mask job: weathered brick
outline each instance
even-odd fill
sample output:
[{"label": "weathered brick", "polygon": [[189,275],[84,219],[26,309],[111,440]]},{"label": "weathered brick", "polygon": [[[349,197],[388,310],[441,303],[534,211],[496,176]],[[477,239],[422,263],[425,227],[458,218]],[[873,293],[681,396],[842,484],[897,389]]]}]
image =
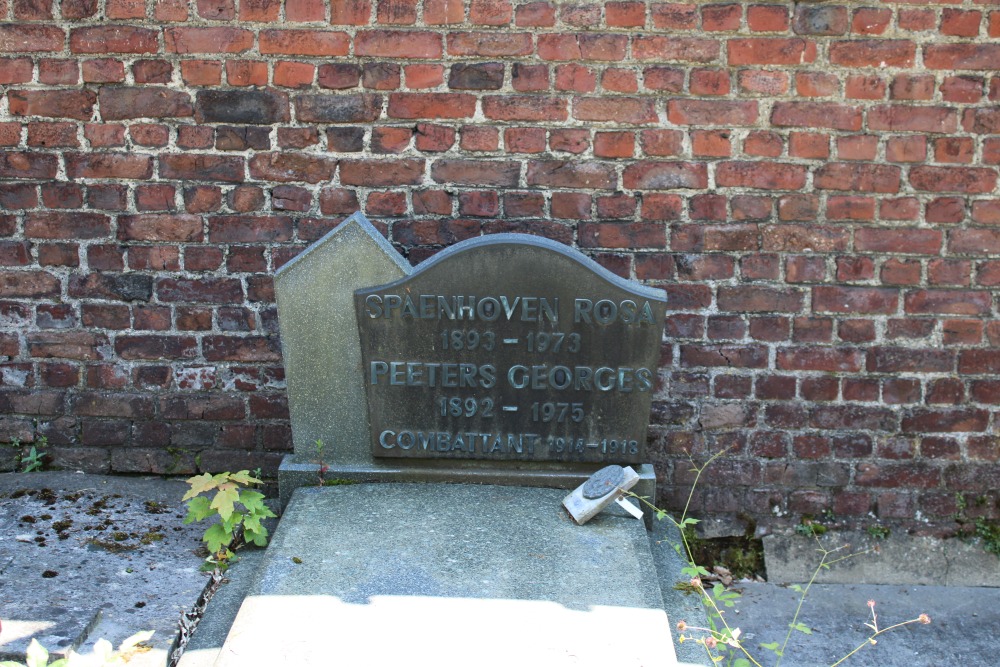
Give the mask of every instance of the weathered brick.
[{"label": "weathered brick", "polygon": [[819,189],[842,190],[885,193],[893,194],[899,191],[901,179],[901,169],[896,166],[871,164],[837,163],[827,163],[814,173],[814,186]]},{"label": "weathered brick", "polygon": [[650,36],[637,35],[633,38],[632,45],[633,57],[639,61],[672,62],[685,62],[708,63],[717,61],[720,53],[720,45],[719,41],[712,39],[682,37]]},{"label": "weathered brick", "polygon": [[476,109],[476,99],[473,95],[454,93],[394,93],[389,96],[388,113],[389,117],[410,119],[423,118],[443,118],[448,119],[473,117]]},{"label": "weathered brick", "polygon": [[98,95],[102,119],[106,121],[139,118],[189,117],[194,113],[188,93],[155,87],[117,87],[103,86]]},{"label": "weathered brick", "polygon": [[437,33],[414,31],[370,30],[363,30],[356,33],[354,45],[355,55],[396,58],[439,58],[442,54],[442,38]]},{"label": "weathered brick", "polygon": [[778,102],[773,106],[771,121],[774,125],[797,127],[826,128],[853,131],[859,131],[862,126],[862,111],[860,107],[844,105],[835,103],[813,102]]},{"label": "weathered brick", "polygon": [[293,228],[292,219],[284,216],[213,216],[209,221],[209,240],[213,243],[249,243],[291,241]]},{"label": "weathered brick", "polygon": [[93,91],[85,90],[11,90],[8,94],[9,108],[12,116],[40,116],[54,118],[70,118],[78,120],[90,120],[97,97]]},{"label": "weathered brick", "polygon": [[231,303],[240,303],[243,299],[243,289],[240,280],[229,278],[206,278],[198,279],[176,278],[158,278],[155,283],[155,291],[160,301],[167,302],[216,303],[224,304]]},{"label": "weathered brick", "polygon": [[229,182],[242,182],[244,178],[244,164],[242,158],[207,154],[162,154],[159,159],[160,176],[164,178],[191,181],[203,180]]},{"label": "weathered brick", "polygon": [[554,160],[542,161],[533,160],[528,163],[527,184],[554,187],[593,189],[610,189],[614,187],[616,180],[613,167],[607,165],[590,162],[574,162]]},{"label": "weathered brick", "polygon": [[801,308],[803,301],[803,295],[801,291],[795,288],[775,288],[759,286],[745,286],[727,287],[719,287],[717,298],[719,311],[742,312],[798,312]]},{"label": "weathered brick", "polygon": [[303,56],[320,56],[331,57],[348,55],[350,42],[347,33],[335,31],[299,30],[287,30],[270,29],[259,32],[259,50],[261,54],[277,54]]},{"label": "weathered brick", "polygon": [[58,159],[55,155],[22,151],[16,152],[0,152],[0,178],[9,179],[40,179],[49,180],[55,178],[58,167]]},{"label": "weathered brick", "polygon": [[816,45],[814,41],[797,38],[743,38],[728,40],[728,62],[730,66],[751,65],[797,65],[814,62],[816,58]]},{"label": "weathered brick", "polygon": [[302,181],[310,183],[315,183],[332,180],[338,161],[327,158],[303,153],[281,152],[277,153],[258,153],[249,160],[249,169],[251,177],[258,180],[287,182]]},{"label": "weathered brick", "polygon": [[925,314],[932,313],[959,315],[984,315],[990,313],[992,308],[992,295],[986,291],[960,290],[915,290],[907,293],[904,299],[904,306],[907,313]]},{"label": "weathered brick", "polygon": [[378,119],[381,113],[382,99],[381,95],[365,94],[359,95],[300,95],[295,98],[296,115],[299,120],[305,122],[332,123],[365,123],[372,122]]},{"label": "weathered brick", "polygon": [[699,189],[707,187],[708,177],[706,165],[689,162],[644,161],[627,166],[622,175],[623,185],[630,189],[653,190],[666,189],[689,188]]},{"label": "weathered brick", "polygon": [[496,161],[457,159],[442,159],[434,162],[431,169],[431,176],[436,182],[483,186],[514,187],[518,184],[521,170],[520,163],[512,161]]},{"label": "weathered brick", "polygon": [[127,153],[88,153],[72,154],[66,153],[65,158],[67,175],[71,178],[100,179],[116,179],[146,180],[151,178],[153,171],[153,162],[152,157]]},{"label": "weathered brick", "polygon": [[24,223],[25,235],[30,238],[53,239],[90,239],[108,236],[110,232],[110,218],[106,215],[98,213],[82,212],[67,213],[63,212],[44,211],[26,214]]},{"label": "weathered brick", "polygon": [[9,23],[0,26],[0,52],[49,52],[62,50],[65,37],[64,31],[56,26],[48,25],[35,25],[20,23]]},{"label": "weathered brick", "polygon": [[829,57],[831,64],[854,68],[865,67],[912,67],[915,61],[916,47],[913,42],[906,40],[872,40],[845,40],[831,44]]},{"label": "weathered brick", "polygon": [[124,215],[119,217],[118,226],[118,238],[127,241],[160,241],[183,242],[198,242],[203,240],[201,217],[194,215],[152,214],[142,215]]},{"label": "weathered brick", "polygon": [[70,32],[70,50],[74,53],[94,53],[98,54],[111,53],[156,53],[159,48],[158,37],[159,31],[155,29],[120,25],[112,26],[94,26],[75,28]]},{"label": "weathered brick", "polygon": [[942,133],[953,132],[957,129],[958,121],[958,114],[954,109],[945,107],[915,107],[899,105],[882,105],[871,108],[868,113],[868,122],[871,129],[878,130],[901,131],[915,131],[933,133]]},{"label": "weathered brick", "polygon": [[342,184],[370,187],[404,185],[416,185],[422,183],[425,163],[423,159],[376,160],[360,159],[362,160],[349,159],[340,161],[340,178]]},{"label": "weathered brick", "polygon": [[515,96],[488,96],[483,98],[482,104],[484,116],[492,120],[511,121],[559,121],[568,119],[568,102],[562,98],[541,96]]},{"label": "weathered brick", "polygon": [[694,100],[669,100],[667,108],[669,122],[680,125],[693,125],[750,126],[756,123],[758,116],[758,109],[756,101]]},{"label": "weathered brick", "polygon": [[771,162],[761,162],[740,161],[720,163],[716,170],[716,178],[718,185],[725,187],[749,187],[766,189],[793,190],[801,189],[805,183],[807,169],[800,165]]},{"label": "weathered brick", "polygon": [[897,311],[899,295],[896,289],[880,288],[836,286],[818,286],[813,288],[813,311],[818,312],[859,313],[876,313],[891,314]]},{"label": "weathered brick", "polygon": [[1000,45],[994,44],[957,43],[953,44],[931,44],[924,46],[923,53],[924,65],[930,69],[961,70],[994,70],[997,62],[1000,61]]},{"label": "weathered brick", "polygon": [[980,194],[992,192],[997,182],[997,171],[988,168],[916,166],[910,169],[910,183],[915,189],[933,192],[957,192],[969,194]]},{"label": "weathered brick", "polygon": [[198,120],[204,122],[270,125],[274,123],[287,121],[289,117],[288,97],[283,93],[271,90],[204,90],[197,93],[196,109]]},{"label": "weathered brick", "polygon": [[172,27],[164,29],[164,40],[167,52],[182,54],[204,53],[208,54],[227,53],[241,53],[249,50],[253,47],[254,39],[253,33],[247,29],[228,27]]},{"label": "weathered brick", "polygon": [[257,336],[240,337],[236,336],[212,335],[204,337],[202,345],[204,357],[208,361],[274,362],[281,360],[279,340],[275,337]]}]

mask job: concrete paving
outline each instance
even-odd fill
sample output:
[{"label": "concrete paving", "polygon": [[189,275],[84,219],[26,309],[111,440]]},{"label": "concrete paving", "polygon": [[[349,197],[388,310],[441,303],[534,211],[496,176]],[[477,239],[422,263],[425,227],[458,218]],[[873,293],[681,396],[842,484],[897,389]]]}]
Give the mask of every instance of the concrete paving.
[{"label": "concrete paving", "polygon": [[65,654],[70,648],[87,655],[96,640],[104,637],[115,645],[140,630],[154,630],[150,651],[137,656],[129,665],[163,665],[176,631],[180,613],[192,605],[206,584],[206,576],[198,570],[203,560],[196,554],[204,527],[182,525],[185,510],[179,500],[188,486],[178,480],[87,475],[64,472],[42,472],[0,475],[0,660],[21,658],[30,639],[35,636],[52,654]]},{"label": "concrete paving", "polygon": [[297,490],[293,497],[214,665],[221,667],[291,664],[322,664],[334,650],[339,660],[352,665],[398,665],[419,654],[439,665],[507,665],[511,664],[675,666],[670,631],[644,525],[634,518],[603,514],[583,527],[575,525],[560,507],[564,490],[455,484],[361,484]]},{"label": "concrete paving", "polygon": [[[207,580],[197,569],[201,561],[195,553],[203,527],[181,525],[183,510],[179,499],[186,488],[182,481],[59,473],[0,474],[0,660],[16,656],[33,632],[50,647],[65,649],[74,643],[88,644],[104,634],[116,642],[135,631],[155,628],[154,651],[144,656],[141,664],[163,666],[181,610],[191,609]],[[908,667],[951,665],[975,667],[996,665],[995,636],[1000,624],[1000,589],[984,587],[851,584],[814,585],[801,620],[814,631],[809,637],[796,632],[784,663],[788,667],[826,665],[864,640],[869,599],[875,599],[880,625],[930,614],[931,625],[914,625],[881,637],[877,645],[866,647],[845,664]],[[748,646],[783,640],[798,597],[789,587],[775,584],[737,583],[743,594],[728,618],[743,631]],[[238,609],[262,553],[243,552],[245,558],[227,573],[227,580],[210,606],[184,657],[197,667],[212,665]],[[676,541],[661,521],[652,531],[652,553],[671,626],[681,619],[695,626],[703,616],[697,598],[676,593],[672,586],[685,578],[669,544]],[[105,533],[128,532],[125,545],[136,543],[130,533],[164,532],[164,539],[117,553],[90,549],[86,543],[95,526],[111,518]],[[992,557],[967,573],[951,567],[951,580],[979,583],[1000,569],[1000,561]],[[703,651],[690,642],[676,645],[679,660],[705,664]],[[51,497],[16,492],[50,488],[57,499],[82,491],[78,501],[47,505]],[[52,523],[72,518],[75,528],[61,541]],[[163,503],[164,514],[150,514],[145,501]],[[151,520],[168,529],[163,531],[139,530]],[[107,495],[106,504],[95,516],[86,512]],[[754,653],[769,667],[775,663],[764,650]],[[921,567],[942,569],[946,564],[931,560]],[[46,568],[58,572],[54,578],[41,577]],[[20,521],[26,514],[36,518],[35,525]],[[46,547],[37,547],[36,537],[45,537]],[[798,572],[786,564],[778,572]],[[57,548],[66,550],[58,559],[53,555]],[[99,623],[91,627],[99,609]]]}]

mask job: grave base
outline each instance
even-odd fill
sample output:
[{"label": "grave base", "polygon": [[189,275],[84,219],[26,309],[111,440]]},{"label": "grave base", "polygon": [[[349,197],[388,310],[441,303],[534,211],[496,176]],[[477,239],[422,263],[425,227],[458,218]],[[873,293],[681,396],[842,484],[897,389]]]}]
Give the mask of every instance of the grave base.
[{"label": "grave base", "polygon": [[674,648],[646,531],[640,521],[608,511],[584,526],[576,526],[559,505],[564,491],[553,489],[454,484],[397,484],[387,483],[299,489],[291,500],[214,664],[218,667],[288,664],[329,664],[374,665],[426,663],[441,665],[677,665]]},{"label": "grave base", "polygon": [[[502,486],[542,487],[560,489],[575,489],[604,464],[582,465],[575,469],[562,464],[546,467],[542,464],[527,464],[519,469],[512,464],[501,467],[484,462],[470,461],[434,461],[424,460],[415,465],[400,459],[375,459],[370,464],[351,466],[329,465],[323,476],[326,485],[332,486],[342,482],[417,482],[486,484]],[[281,506],[286,507],[293,493],[299,487],[320,485],[319,463],[291,454],[283,458],[278,475]],[[656,478],[652,464],[633,465],[640,478],[630,492],[656,503]],[[652,515],[649,506],[642,506],[648,527]]]}]

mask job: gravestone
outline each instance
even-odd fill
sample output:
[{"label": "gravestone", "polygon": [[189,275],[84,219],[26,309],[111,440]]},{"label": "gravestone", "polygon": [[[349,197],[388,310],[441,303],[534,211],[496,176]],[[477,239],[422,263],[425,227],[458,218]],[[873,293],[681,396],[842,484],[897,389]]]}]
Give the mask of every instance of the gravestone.
[{"label": "gravestone", "polygon": [[555,242],[524,235],[503,234],[469,240],[447,249],[412,270],[361,214],[356,214],[276,273],[275,283],[286,366],[294,452],[283,461],[279,477],[283,505],[296,487],[319,482],[319,478],[355,481],[451,481],[573,488],[606,463],[638,464],[640,496],[656,494],[652,466],[642,464],[665,313],[664,292],[624,280],[578,252]]},{"label": "gravestone", "polygon": [[[677,665],[646,526],[614,505],[579,527],[560,505],[567,488],[580,487],[599,467],[606,471],[588,486],[585,503],[601,503],[629,485],[642,496],[656,494],[652,465],[642,463],[665,314],[664,293],[620,279],[577,252],[546,240],[518,235],[500,235],[462,242],[412,270],[362,215],[356,214],[279,271],[275,278],[295,451],[283,461],[278,479],[285,510],[272,541],[254,571],[223,641],[184,656],[181,667],[328,663],[331,658],[353,664],[385,665],[413,661],[449,665],[567,664]],[[619,478],[608,474],[626,463]]]}]

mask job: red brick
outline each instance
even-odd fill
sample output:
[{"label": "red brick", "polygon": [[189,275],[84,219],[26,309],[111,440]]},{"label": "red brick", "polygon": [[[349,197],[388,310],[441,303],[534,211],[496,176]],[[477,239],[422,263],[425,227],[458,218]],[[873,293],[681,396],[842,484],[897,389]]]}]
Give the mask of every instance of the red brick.
[{"label": "red brick", "polygon": [[983,291],[957,290],[916,290],[907,293],[905,297],[905,309],[907,313],[925,314],[930,313],[957,315],[984,315],[990,312],[992,305],[992,300],[989,292]]},{"label": "red brick", "polygon": [[[494,127],[467,126],[462,128],[461,133],[460,146],[463,150],[474,151],[494,151],[498,149],[499,145],[499,133],[498,129]],[[554,134],[558,130],[553,130]]]},{"label": "red brick", "polygon": [[666,244],[666,236],[664,227],[658,224],[650,223],[581,223],[579,234],[581,247],[636,248],[664,248]]},{"label": "red brick", "polygon": [[504,142],[505,148],[508,153],[539,153],[544,152],[546,144],[546,132],[545,128],[506,128],[504,132]]},{"label": "red brick", "polygon": [[985,410],[969,409],[930,409],[918,408],[907,413],[902,420],[901,431],[907,433],[985,431],[989,420],[989,412]]},{"label": "red brick", "polygon": [[259,37],[259,49],[261,54],[276,54],[306,56],[344,56],[348,54],[350,42],[347,33],[336,31],[295,30],[261,30]]},{"label": "red brick", "polygon": [[368,23],[371,13],[371,0],[342,0],[344,1],[330,4],[331,12],[330,23],[337,25],[363,25]]},{"label": "red brick", "polygon": [[774,225],[763,228],[763,249],[771,251],[796,252],[826,252],[843,251],[847,249],[850,241],[849,231],[837,226],[799,225]]},{"label": "red brick", "polygon": [[923,52],[924,65],[930,69],[959,70],[980,70],[993,71],[1000,60],[1000,45],[996,44],[954,43],[956,44],[930,44],[924,47]]},{"label": "red brick", "polygon": [[898,137],[890,137],[886,144],[886,159],[893,162],[922,162],[926,159],[927,153],[927,144],[926,137],[922,136],[900,136]]},{"label": "red brick", "polygon": [[720,53],[720,43],[716,40],[712,39],[639,35],[633,38],[632,43],[633,59],[640,61],[671,62],[687,62],[708,63],[717,61]]},{"label": "red brick", "polygon": [[274,64],[272,80],[275,86],[290,88],[307,88],[312,86],[316,72],[316,68],[313,64],[296,62],[280,61]]},{"label": "red brick", "polygon": [[830,138],[828,134],[797,132],[793,132],[789,134],[789,156],[809,159],[828,159],[830,152]]},{"label": "red brick", "polygon": [[735,287],[719,287],[717,299],[719,310],[733,312],[798,312],[802,306],[803,294],[796,288],[772,288],[760,286],[737,286]]},{"label": "red brick", "polygon": [[163,178],[190,181],[204,180],[230,182],[242,182],[244,178],[244,163],[243,158],[203,154],[184,154],[170,155],[164,154],[159,157],[160,169],[160,176]]},{"label": "red brick", "polygon": [[568,65],[561,65],[555,68],[555,89],[559,91],[588,92],[593,92],[596,88],[597,77],[593,69],[574,64]]},{"label": "red brick", "polygon": [[775,133],[757,131],[749,133],[744,141],[743,150],[747,156],[777,157],[783,152],[783,141],[781,137]]},{"label": "red brick", "polygon": [[[984,109],[970,109],[966,110],[963,120],[963,126],[970,131],[981,134],[1000,134],[1000,109],[994,108],[988,108]],[[993,81],[998,81],[995,77]]]},{"label": "red brick", "polygon": [[668,120],[672,123],[680,125],[695,125],[748,126],[756,124],[758,116],[758,107],[756,101],[692,100],[675,100],[668,101]]},{"label": "red brick", "polygon": [[862,370],[864,359],[864,353],[859,350],[848,348],[784,348],[777,350],[776,367],[783,370],[795,370],[837,372],[856,372]]},{"label": "red brick", "polygon": [[377,4],[376,22],[382,24],[413,24],[416,19],[418,0],[381,0]]},{"label": "red brick", "polygon": [[605,17],[606,25],[610,27],[643,27],[646,22],[646,6],[644,2],[628,1],[614,1],[605,3]]},{"label": "red brick", "polygon": [[[485,117],[492,120],[511,121],[562,121],[568,118],[568,105],[566,100],[557,97],[535,96],[518,96],[490,96],[484,97],[482,103],[483,113]],[[473,97],[473,107],[475,101]]]},{"label": "red brick", "polygon": [[469,18],[470,22],[476,25],[505,26],[511,23],[513,16],[513,10],[509,0],[472,0],[470,5]]},{"label": "red brick", "polygon": [[943,167],[919,166],[911,168],[910,175],[910,182],[913,187],[919,190],[934,192],[958,192],[972,194],[990,193],[995,187],[997,180],[997,171],[986,168]]},{"label": "red brick", "polygon": [[266,85],[268,80],[267,63],[260,61],[245,61],[227,60],[225,65],[227,81],[230,85],[237,86],[261,86]]},{"label": "red brick", "polygon": [[105,215],[97,213],[89,213],[38,212],[26,214],[25,219],[25,236],[29,238],[56,239],[89,239],[107,237],[110,232],[110,219]]},{"label": "red brick", "polygon": [[797,190],[802,188],[805,184],[806,168],[800,165],[785,164],[773,162],[742,162],[737,161],[720,163],[716,170],[716,179],[719,186],[726,187],[748,187],[766,189],[778,189]]},{"label": "red brick", "polygon": [[423,17],[425,22],[429,25],[438,25],[460,23],[464,22],[465,16],[464,2],[461,0],[424,0],[424,6]]},{"label": "red brick", "polygon": [[450,93],[394,93],[389,96],[388,116],[395,118],[415,119],[420,118],[469,118],[475,113],[476,105],[476,99],[473,95]]},{"label": "red brick", "polygon": [[771,122],[775,125],[783,126],[825,128],[854,131],[860,130],[862,126],[862,110],[858,107],[833,103],[815,102],[776,102],[772,112]]},{"label": "red brick", "polygon": [[119,220],[118,239],[125,240],[161,241],[182,242],[199,242],[203,240],[201,217],[192,215],[145,214],[139,215],[120,216]]},{"label": "red brick", "polygon": [[936,83],[934,75],[920,75],[898,74],[893,79],[890,88],[890,98],[906,100],[929,100],[933,98]]},{"label": "red brick", "polygon": [[684,188],[702,189],[707,187],[708,178],[706,165],[688,162],[644,161],[627,166],[623,172],[622,177],[624,186],[629,189],[656,190]]},{"label": "red brick", "polygon": [[618,68],[608,68],[603,73],[601,77],[601,84],[602,88],[605,92],[609,91],[627,93],[636,93],[639,88],[638,79],[635,72],[626,69]]},{"label": "red brick", "polygon": [[737,4],[731,4],[717,5],[701,5],[702,25],[703,31],[735,31],[739,30],[742,17],[742,7]]},{"label": "red brick", "polygon": [[573,117],[579,120],[590,121],[613,122],[624,124],[645,124],[657,122],[654,100],[643,98],[613,97],[596,97],[590,98],[576,97],[573,102]]},{"label": "red brick", "polygon": [[101,115],[104,120],[121,120],[139,118],[189,117],[194,114],[188,93],[157,87],[117,87],[103,86],[100,91],[98,97],[100,103]]},{"label": "red brick", "polygon": [[32,80],[33,66],[31,59],[27,58],[5,58],[0,60],[0,84],[12,84],[29,82]]},{"label": "red brick", "polygon": [[640,135],[640,143],[645,154],[649,156],[672,156],[681,154],[683,150],[683,133],[676,130],[643,130]]},{"label": "red brick", "polygon": [[847,77],[845,89],[846,98],[851,99],[862,99],[879,100],[884,99],[886,92],[886,85],[884,81],[876,76],[853,75]]},{"label": "red brick", "polygon": [[[280,13],[281,4],[279,0],[239,0],[239,4],[240,20],[247,22],[266,22],[271,23],[278,20]],[[295,20],[289,15],[288,20],[290,21]]]},{"label": "red brick", "polygon": [[213,54],[222,53],[241,53],[249,50],[253,47],[254,35],[249,30],[229,27],[175,27],[164,29],[164,38],[167,52],[180,54],[197,53]]},{"label": "red brick", "polygon": [[644,77],[644,85],[648,90],[663,91],[678,93],[683,90],[684,82],[684,72],[678,68],[656,67],[648,67],[643,71]]},{"label": "red brick", "polygon": [[[97,4],[96,0],[64,0],[61,4],[61,14],[64,19],[79,19],[88,18],[97,13]],[[4,10],[1,14],[6,14]]]},{"label": "red brick", "polygon": [[92,117],[94,104],[98,101],[95,92],[88,90],[10,90],[7,95],[11,116],[39,116],[57,118],[70,118],[78,120],[88,120]]},{"label": "red brick", "polygon": [[974,103],[980,101],[983,95],[984,80],[981,76],[946,76],[940,87],[943,101],[963,103]]},{"label": "red brick", "polygon": [[732,66],[749,65],[798,65],[814,62],[816,58],[816,44],[810,40],[794,38],[762,38],[753,38],[729,39],[728,44],[728,64]]},{"label": "red brick", "polygon": [[520,56],[531,54],[532,49],[532,37],[530,33],[519,33],[501,32],[497,33],[483,32],[449,33],[446,41],[449,55],[487,57]]},{"label": "red brick", "polygon": [[823,72],[802,72],[795,74],[796,90],[800,96],[807,97],[829,97],[838,95],[840,88],[840,80],[837,75]]},{"label": "red brick", "polygon": [[899,167],[873,164],[828,163],[815,172],[814,179],[815,187],[822,189],[862,191],[864,192],[897,193],[900,187],[901,171]]},{"label": "red brick", "polygon": [[342,184],[349,185],[370,187],[420,184],[423,179],[424,159],[378,160],[351,160],[340,161],[340,175]]},{"label": "red brick", "polygon": [[155,53],[159,50],[158,39],[158,31],[153,29],[130,26],[93,26],[72,29],[70,36],[70,50],[74,53]]},{"label": "red brick", "polygon": [[356,56],[366,56],[400,58],[439,58],[442,54],[442,40],[440,35],[429,32],[418,32],[379,30],[367,30],[356,33],[354,47]]},{"label": "red brick", "polygon": [[943,107],[916,107],[897,105],[884,105],[871,108],[868,113],[868,121],[870,129],[877,130],[902,131],[937,132],[944,133],[953,132],[957,129],[958,121],[958,115],[954,109]]},{"label": "red brick", "polygon": [[906,40],[845,40],[830,44],[830,64],[848,67],[912,67],[915,61],[916,47],[913,42]]},{"label": "red brick", "polygon": [[54,26],[46,25],[26,25],[14,23],[10,24],[0,25],[0,52],[41,52],[62,51],[65,35],[63,30]]},{"label": "red brick", "polygon": [[652,17],[654,26],[659,29],[673,29],[677,30],[694,29],[697,25],[697,5],[676,3],[658,3],[652,5]]},{"label": "red brick", "polygon": [[851,28],[851,32],[857,34],[880,35],[884,33],[888,27],[892,19],[893,10],[885,8],[883,9],[865,7],[853,9]]},{"label": "red brick", "polygon": [[555,160],[538,161],[533,160],[528,163],[527,184],[561,188],[559,187],[586,189],[609,189],[614,188],[616,179],[613,166],[588,162],[575,162]]},{"label": "red brick", "polygon": [[441,65],[432,65],[415,64],[411,65],[407,65],[403,68],[406,76],[406,87],[411,90],[433,88],[443,83],[444,79],[444,67]]}]

